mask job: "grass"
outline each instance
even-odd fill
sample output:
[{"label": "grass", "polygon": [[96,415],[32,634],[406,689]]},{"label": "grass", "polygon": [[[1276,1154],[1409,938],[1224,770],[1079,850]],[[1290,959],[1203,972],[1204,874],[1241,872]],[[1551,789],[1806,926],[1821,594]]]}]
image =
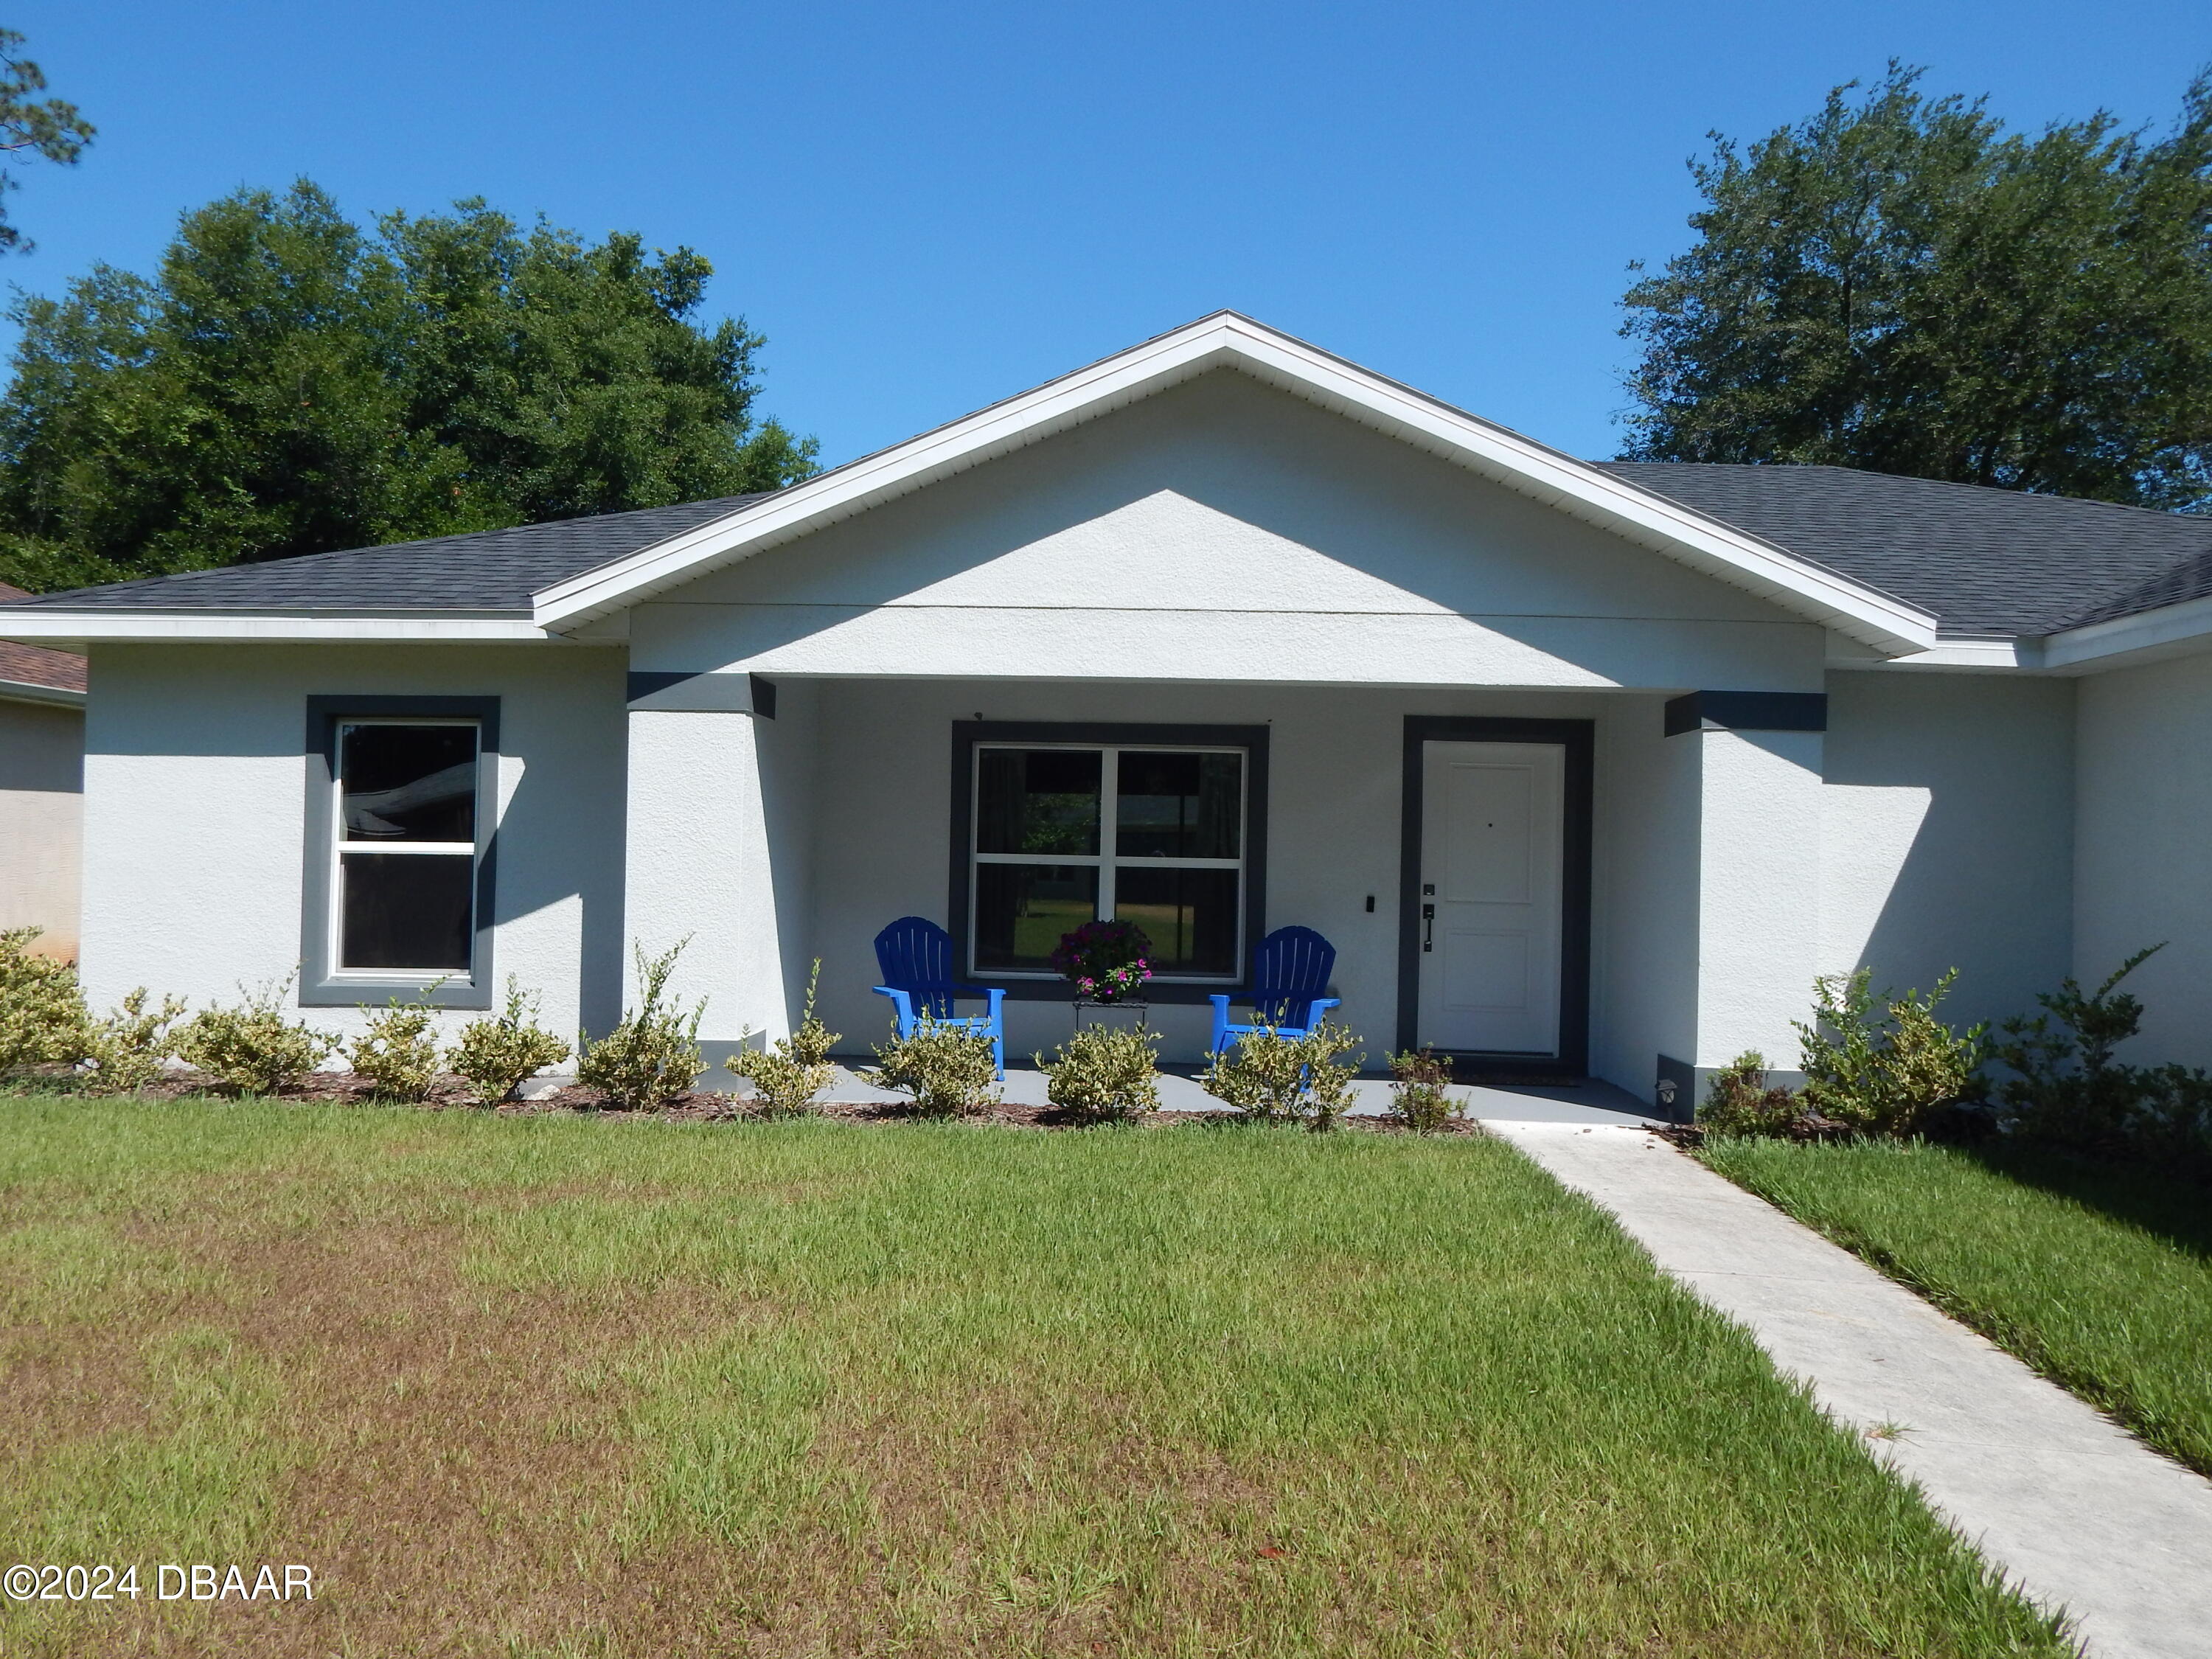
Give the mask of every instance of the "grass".
[{"label": "grass", "polygon": [[0,1352],[11,1431],[0,1443],[0,1557],[11,1561],[312,1563],[322,1589],[313,1606],[0,1606],[0,1652],[449,1654],[2059,1655],[2070,1650],[1905,1488],[1775,1375],[1748,1339],[1668,1282],[1598,1213],[1498,1142],[1194,1128],[1045,1134],[953,1125],[862,1128],[809,1121],[715,1128],[276,1104],[0,1098]]},{"label": "grass", "polygon": [[1918,1143],[1809,1146],[1735,1139],[1709,1144],[1704,1156],[1713,1167],[1906,1284],[2191,1468],[2212,1475],[2212,1191],[2146,1169],[2089,1164],[2026,1149],[1981,1153]]}]

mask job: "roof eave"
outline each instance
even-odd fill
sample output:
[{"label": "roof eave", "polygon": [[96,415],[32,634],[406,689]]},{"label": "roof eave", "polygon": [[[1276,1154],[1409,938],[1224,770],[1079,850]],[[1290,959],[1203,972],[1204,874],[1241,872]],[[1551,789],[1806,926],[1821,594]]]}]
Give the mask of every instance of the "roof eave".
[{"label": "roof eave", "polygon": [[84,690],[9,679],[0,679],[0,702],[35,704],[82,708],[87,700],[87,693]]},{"label": "roof eave", "polygon": [[545,641],[553,637],[520,611],[380,611],[306,607],[295,608],[139,610],[118,607],[18,606],[0,607],[0,639],[51,647],[82,649],[105,642],[191,643],[265,642]]},{"label": "roof eave", "polygon": [[2045,661],[2049,667],[2081,673],[2212,650],[2212,596],[2187,600],[2054,633],[2045,642]]},{"label": "roof eave", "polygon": [[545,629],[569,630],[665,592],[711,569],[796,538],[1099,416],[1212,368],[1229,367],[1428,451],[1892,655],[1922,651],[1936,644],[1935,616],[1514,433],[1235,314],[1218,314],[818,477],[638,553],[550,586],[534,595],[536,621]]}]

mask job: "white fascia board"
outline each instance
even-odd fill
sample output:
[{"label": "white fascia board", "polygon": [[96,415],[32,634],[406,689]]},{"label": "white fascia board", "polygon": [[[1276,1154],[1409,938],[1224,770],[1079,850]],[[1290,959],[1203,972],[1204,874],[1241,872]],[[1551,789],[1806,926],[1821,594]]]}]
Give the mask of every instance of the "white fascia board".
[{"label": "white fascia board", "polygon": [[1211,317],[932,432],[781,491],[759,504],[536,593],[536,620],[545,628],[573,629],[725,565],[1098,416],[1216,367],[1229,367],[1448,459],[1890,654],[1921,651],[1936,644],[1936,618],[1927,612],[1626,483],[1593,467],[1235,314]]},{"label": "white fascia board", "polygon": [[550,636],[533,622],[513,613],[372,616],[356,613],[209,611],[137,611],[106,607],[71,610],[55,605],[0,615],[0,638],[24,643],[76,647],[116,641],[184,643],[371,641],[547,641]]},{"label": "white fascia board", "polygon": [[2202,598],[2055,634],[2045,643],[2045,661],[2049,666],[2087,672],[2128,665],[2116,659],[2150,660],[2212,649],[2212,598]]},{"label": "white fascia board", "polygon": [[2031,636],[1993,635],[1990,636],[1946,636],[1928,649],[1887,659],[1856,659],[1831,655],[1828,667],[1844,670],[1934,670],[1949,672],[2027,671],[2045,667],[2043,641]]},{"label": "white fascia board", "polygon": [[83,708],[88,694],[82,690],[32,683],[0,679],[0,701],[79,708]]}]

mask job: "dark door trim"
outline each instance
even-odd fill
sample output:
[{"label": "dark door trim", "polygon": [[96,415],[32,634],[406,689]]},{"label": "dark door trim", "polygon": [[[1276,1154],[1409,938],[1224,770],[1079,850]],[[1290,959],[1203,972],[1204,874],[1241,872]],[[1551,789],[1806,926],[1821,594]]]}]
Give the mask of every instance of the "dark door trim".
[{"label": "dark door trim", "polygon": [[1590,962],[1595,722],[1584,720],[1409,715],[1405,718],[1398,1002],[1398,1048],[1411,1050],[1417,1036],[1420,963],[1419,888],[1423,847],[1425,746],[1429,741],[1514,742],[1559,744],[1565,749],[1560,1018],[1559,1054],[1554,1056],[1484,1051],[1449,1051],[1459,1077],[1489,1075],[1582,1077],[1587,1073]]}]

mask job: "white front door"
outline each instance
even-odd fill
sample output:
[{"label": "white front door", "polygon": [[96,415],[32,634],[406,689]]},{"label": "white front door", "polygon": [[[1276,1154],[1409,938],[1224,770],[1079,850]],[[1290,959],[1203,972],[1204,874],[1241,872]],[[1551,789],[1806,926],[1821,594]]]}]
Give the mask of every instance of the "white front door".
[{"label": "white front door", "polygon": [[1430,741],[1425,744],[1419,907],[1416,914],[1421,940],[1417,1040],[1424,1048],[1554,1056],[1559,1054],[1565,755],[1563,745],[1540,743]]}]

